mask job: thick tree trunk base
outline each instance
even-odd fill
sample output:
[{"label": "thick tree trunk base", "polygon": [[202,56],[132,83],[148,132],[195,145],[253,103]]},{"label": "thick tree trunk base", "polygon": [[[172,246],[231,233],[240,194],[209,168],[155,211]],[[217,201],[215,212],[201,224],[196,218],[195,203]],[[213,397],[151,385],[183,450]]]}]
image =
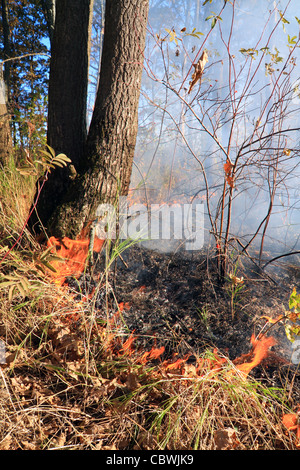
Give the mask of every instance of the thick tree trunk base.
[{"label": "thick tree trunk base", "polygon": [[143,53],[145,45],[145,41],[148,12],[148,0],[106,0],[105,27],[100,79],[93,115],[90,127],[83,161],[79,168],[78,175],[70,185],[68,191],[63,195],[61,203],[57,205],[47,224],[48,234],[61,237],[66,236],[75,238],[95,217],[95,213],[99,204],[104,203],[117,204],[119,196],[128,194],[138,127],[138,108],[141,82],[144,59]]}]

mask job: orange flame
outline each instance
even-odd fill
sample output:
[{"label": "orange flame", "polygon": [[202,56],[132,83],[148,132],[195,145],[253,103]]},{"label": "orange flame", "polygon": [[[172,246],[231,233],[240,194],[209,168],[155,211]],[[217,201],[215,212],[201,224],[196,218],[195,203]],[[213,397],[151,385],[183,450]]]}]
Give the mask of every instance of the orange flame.
[{"label": "orange flame", "polygon": [[132,346],[135,340],[135,338],[133,335],[134,332],[132,332],[128,338],[123,344],[123,345],[121,349],[121,354],[119,355],[124,355],[126,354],[131,355],[134,351],[134,350]]},{"label": "orange flame", "polygon": [[[48,247],[53,247],[52,253],[60,257],[62,259],[52,261],[51,264],[56,271],[57,272],[48,271],[58,284],[62,285],[67,277],[71,275],[77,276],[81,274],[84,270],[89,248],[89,239],[73,240],[67,237],[60,239],[51,236],[47,244]],[[100,252],[104,244],[104,240],[101,240],[96,237],[95,238],[93,249],[97,252]]]},{"label": "orange flame", "polygon": [[[228,359],[219,355],[215,348],[213,358],[198,359],[196,366],[191,367],[186,364],[191,354],[187,354],[182,358],[176,358],[176,353],[173,360],[166,360],[160,363],[165,372],[178,371],[183,375],[187,376],[191,375],[201,377],[221,372],[224,366],[229,364]],[[246,377],[252,369],[259,365],[263,359],[267,358],[269,353],[269,348],[276,344],[276,340],[272,337],[263,337],[258,340],[253,334],[251,339],[252,347],[250,352],[239,357],[233,361],[237,368],[229,370],[231,374],[237,370],[243,373]],[[150,351],[146,351],[135,361],[140,364],[145,365],[151,360],[160,358],[163,354],[165,350],[164,346],[159,348],[153,347]],[[132,355],[137,352],[133,346],[136,337],[131,333],[127,340],[123,344],[119,352],[119,356]],[[121,304],[121,310],[123,305]]]},{"label": "orange flame", "polygon": [[201,359],[198,363],[197,368],[196,370],[198,374],[206,374],[208,370],[210,375],[218,372],[222,370],[223,365],[227,363],[228,362],[226,358],[224,356],[223,358],[218,355],[216,347],[213,352],[214,355],[213,358],[209,358]]},{"label": "orange flame", "polygon": [[[282,421],[283,425],[287,428],[288,432],[292,432],[295,433],[295,443],[296,447],[300,448],[300,426],[298,417],[297,413],[289,413],[282,416]],[[298,409],[300,408],[299,406]]]},{"label": "orange flame", "polygon": [[[56,273],[50,272],[56,282],[62,285],[68,275],[80,275],[84,270],[89,248],[89,239],[84,239],[72,240],[66,237],[59,239],[52,236],[48,242],[48,247],[52,247],[54,253],[61,258],[52,262],[52,266],[56,269]],[[245,354],[233,361],[237,369],[247,377],[251,370],[261,363],[261,361],[267,357],[269,348],[276,344],[274,337],[263,337],[258,340],[253,334],[251,338],[252,349],[249,353]],[[229,363],[226,359],[218,356],[217,351],[214,351],[214,359],[200,360],[195,370],[198,375],[203,367],[212,373],[219,372],[222,368],[224,363]],[[138,360],[139,363],[145,364],[152,359],[157,359],[164,353],[165,349],[162,345],[161,349],[153,347],[150,351],[144,352]],[[183,358],[174,359],[173,362],[167,361],[162,362],[166,371],[178,369],[184,373],[184,367],[189,356],[189,354]],[[122,346],[121,353],[131,355],[134,351],[133,345],[135,338],[132,333],[128,339]],[[105,241],[95,237],[93,250],[97,252],[101,251]],[[130,304],[121,302],[119,305],[119,314],[125,309],[130,308]],[[110,338],[109,342],[114,338]],[[282,319],[280,317],[276,320]]]},{"label": "orange flame", "polygon": [[[263,337],[257,340],[253,334],[251,340],[252,346],[252,350],[248,353],[235,360],[234,363],[237,364],[237,369],[247,376],[250,372],[250,371],[261,363],[261,361],[267,357],[269,348],[276,344],[276,340],[272,337]],[[250,362],[246,362],[246,360],[251,358],[253,356],[252,360]],[[243,363],[240,362],[243,361]]]},{"label": "orange flame", "polygon": [[166,371],[171,370],[178,370],[183,371],[183,368],[186,363],[186,362],[190,356],[190,354],[186,354],[184,358],[179,358],[173,362],[171,362],[167,361],[163,363],[164,366]]},{"label": "orange flame", "polygon": [[158,359],[164,352],[165,351],[165,347],[163,346],[160,348],[154,348],[154,347],[149,351],[144,352],[144,353],[138,361],[138,363],[146,365],[144,364],[146,364],[148,360],[154,359]]}]

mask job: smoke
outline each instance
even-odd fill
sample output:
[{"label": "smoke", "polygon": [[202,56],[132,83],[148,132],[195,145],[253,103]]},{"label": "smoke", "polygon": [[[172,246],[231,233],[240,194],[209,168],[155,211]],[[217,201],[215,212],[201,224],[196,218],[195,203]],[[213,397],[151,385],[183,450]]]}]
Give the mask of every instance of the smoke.
[{"label": "smoke", "polygon": [[[224,231],[230,215],[230,236],[239,237],[245,244],[253,238],[253,246],[257,248],[264,237],[264,248],[279,252],[299,249],[299,155],[300,100],[297,91],[299,69],[295,44],[298,40],[299,28],[296,1],[262,2],[256,0],[228,2],[218,18],[218,12],[212,13],[209,2],[204,6],[197,0],[175,3],[168,0],[158,3],[150,1],[149,24],[139,114],[139,128],[130,194],[131,201],[143,203],[183,203],[199,202],[205,203],[205,242],[210,243],[212,223],[220,224],[220,210],[224,211]],[[209,58],[201,80],[188,96],[189,84],[193,70],[192,66],[205,48]],[[229,208],[229,189],[227,185],[223,209],[221,208],[224,188],[224,165],[228,156],[235,166],[235,183]]]}]

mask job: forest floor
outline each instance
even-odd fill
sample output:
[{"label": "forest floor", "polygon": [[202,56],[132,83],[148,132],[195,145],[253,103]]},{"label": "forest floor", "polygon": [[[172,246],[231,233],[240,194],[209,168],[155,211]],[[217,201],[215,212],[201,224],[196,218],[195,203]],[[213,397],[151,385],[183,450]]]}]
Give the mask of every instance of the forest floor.
[{"label": "forest floor", "polygon": [[[230,280],[219,284],[213,257],[204,252],[192,253],[162,253],[136,245],[127,248],[105,273],[105,259],[101,255],[93,268],[76,278],[70,276],[63,285],[57,285],[49,276],[37,274],[31,259],[23,256],[21,264],[12,253],[3,267],[0,286],[1,304],[0,333],[1,345],[5,347],[5,358],[0,367],[0,449],[188,450],[232,449],[253,450],[298,449],[299,435],[297,412],[300,402],[300,375],[297,364],[291,363],[292,347],[286,336],[283,322],[271,323],[288,309],[289,297],[294,287],[300,287],[300,269],[294,266],[271,267],[267,273],[259,273],[248,259],[234,266],[236,278],[243,279],[238,290]],[[255,354],[253,335],[257,338],[274,338],[262,352],[261,358],[254,364]],[[251,365],[245,374],[240,364]]]}]

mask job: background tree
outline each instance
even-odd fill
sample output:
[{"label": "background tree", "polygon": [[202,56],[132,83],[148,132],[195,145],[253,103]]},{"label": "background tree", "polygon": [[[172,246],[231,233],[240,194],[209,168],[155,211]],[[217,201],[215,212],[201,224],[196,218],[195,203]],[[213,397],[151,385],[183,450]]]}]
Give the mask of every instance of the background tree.
[{"label": "background tree", "polygon": [[93,111],[99,82],[100,72],[101,59],[103,43],[104,34],[105,0],[95,0],[94,3],[93,17],[92,28],[91,40],[90,55],[89,76],[88,97],[88,124],[89,124]]},{"label": "background tree", "polygon": [[45,143],[46,131],[46,118],[48,71],[49,63],[47,41],[47,27],[42,9],[38,7],[37,1],[21,0],[1,0],[0,34],[2,41],[0,52],[0,58],[2,62],[7,98],[7,104],[10,122],[11,137],[17,156],[24,156],[24,149],[28,150],[32,158]]},{"label": "background tree", "polygon": [[9,116],[7,106],[7,97],[5,83],[3,73],[3,69],[1,66],[0,71],[0,164],[3,168],[8,164],[9,158],[12,151],[11,129],[10,128]]},{"label": "background tree", "polygon": [[37,1],[37,5],[40,3],[44,13],[46,21],[50,42],[52,42],[54,33],[55,20],[56,0],[35,0]]},{"label": "background tree", "polygon": [[[145,173],[144,183],[158,189],[158,183],[163,182],[165,199],[156,202],[169,201],[173,198],[182,202],[205,203],[205,245],[213,247],[211,253],[217,256],[221,280],[225,278],[229,270],[238,265],[239,256],[250,255],[258,267],[264,266],[265,250],[292,252],[299,242],[299,193],[295,189],[299,180],[299,89],[297,56],[300,44],[299,21],[295,2],[287,1],[268,5],[253,1],[246,5],[240,0],[220,4],[220,10],[212,14],[209,3],[203,1],[199,23],[179,25],[170,15],[168,26],[163,20],[161,30],[149,28],[145,66],[148,73],[144,82],[143,97],[149,106],[143,106],[143,128],[137,148],[135,186],[141,188],[140,174]],[[189,84],[195,64],[205,48],[210,56],[201,81],[188,95]],[[168,171],[168,185],[162,180],[162,164]],[[159,193],[151,190],[148,194],[148,201],[154,202],[152,195]],[[167,0],[160,3],[161,7],[171,5]],[[178,183],[172,187],[171,198],[169,190],[172,182]],[[153,158],[148,156],[152,148]]]},{"label": "background tree", "polygon": [[[93,217],[98,204],[102,202],[114,202],[118,195],[127,194],[129,186],[138,125],[138,106],[143,65],[148,8],[148,0],[107,0],[105,11],[105,27],[99,85],[93,114],[86,143],[84,155],[77,167],[77,175],[63,195],[61,202],[56,201],[54,213],[50,214],[48,209],[54,194],[49,181],[45,186],[48,196],[41,199],[37,207],[38,213],[49,234],[60,236],[76,236]],[[54,37],[61,51],[65,51],[67,36],[57,28],[64,14],[66,22],[77,12],[73,4],[63,12],[59,5],[65,2],[60,0],[57,3]],[[77,67],[72,69],[68,86],[72,88],[78,72]],[[59,111],[51,108],[51,94],[49,90],[49,128],[53,112],[58,115]],[[87,25],[82,17],[78,18],[84,35],[87,31]],[[64,148],[52,145],[56,151],[64,151],[73,161],[74,157]],[[60,80],[61,94],[65,93],[65,82]],[[58,51],[52,50],[53,62]],[[72,137],[76,139],[75,131],[72,125]],[[65,62],[62,67],[72,66],[69,62]],[[73,93],[73,105],[78,97]],[[62,103],[57,100],[57,108]],[[61,121],[66,117],[61,113]],[[79,119],[74,114],[72,119]],[[55,172],[52,181],[57,177]],[[49,75],[53,75],[52,68]],[[49,139],[49,143],[55,143]]]},{"label": "background tree", "polygon": [[[12,149],[12,144],[10,126],[7,105],[9,86],[9,71],[10,63],[6,62],[4,67],[1,63],[0,72],[0,82],[1,88],[0,109],[0,162],[4,167],[7,163]],[[3,37],[3,60],[10,58],[10,35],[8,19],[8,9],[6,0],[1,0],[2,25]]]},{"label": "background tree", "polygon": [[[72,161],[73,168],[79,173],[82,162],[87,133],[87,97],[90,41],[90,36],[93,6],[93,0],[74,0],[71,6],[68,0],[56,0],[56,21],[51,46],[51,57],[48,102],[48,122],[47,143],[58,153],[65,153]],[[67,191],[71,182],[69,168],[61,168],[50,174],[47,183],[44,187],[37,205],[37,211],[43,223],[47,225],[47,221],[55,209],[60,203],[63,196]],[[36,220],[32,219],[30,224],[34,224]]]}]

